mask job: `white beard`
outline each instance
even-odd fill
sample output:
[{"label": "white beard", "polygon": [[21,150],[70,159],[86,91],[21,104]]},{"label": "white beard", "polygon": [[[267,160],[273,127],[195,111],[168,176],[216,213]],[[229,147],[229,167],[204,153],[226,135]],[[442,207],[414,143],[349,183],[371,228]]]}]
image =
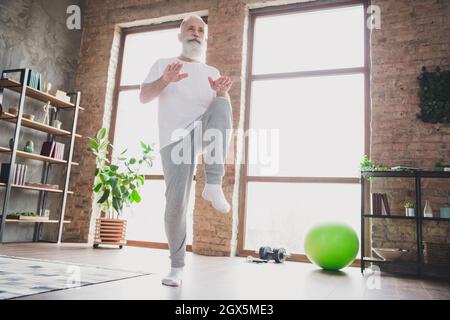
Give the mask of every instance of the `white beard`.
[{"label": "white beard", "polygon": [[188,41],[192,39],[183,39],[182,44],[182,54],[188,58],[195,60],[200,60],[202,57],[204,52],[205,44],[203,41],[202,44],[200,44],[194,41]]}]

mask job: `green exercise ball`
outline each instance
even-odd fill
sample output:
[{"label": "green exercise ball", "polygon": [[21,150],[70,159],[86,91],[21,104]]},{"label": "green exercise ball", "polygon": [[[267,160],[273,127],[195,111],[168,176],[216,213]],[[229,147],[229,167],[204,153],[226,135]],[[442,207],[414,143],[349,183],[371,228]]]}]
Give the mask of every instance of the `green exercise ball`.
[{"label": "green exercise ball", "polygon": [[309,260],[322,268],[326,270],[339,270],[351,264],[356,257],[359,247],[359,241],[356,232],[350,227],[344,224],[338,223],[328,223],[318,225],[310,229],[306,235],[304,247]]}]

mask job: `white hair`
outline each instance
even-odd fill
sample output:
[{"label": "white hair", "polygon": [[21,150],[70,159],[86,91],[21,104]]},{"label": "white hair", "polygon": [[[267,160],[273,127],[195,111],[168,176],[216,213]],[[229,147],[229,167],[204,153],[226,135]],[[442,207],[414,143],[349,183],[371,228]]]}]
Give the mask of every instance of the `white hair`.
[{"label": "white hair", "polygon": [[180,28],[180,32],[182,28],[182,27],[186,22],[192,18],[195,19],[199,20],[203,22],[205,26],[204,29],[205,35],[207,34],[208,28],[207,24],[204,21],[199,14],[191,13],[186,16],[181,23]]}]

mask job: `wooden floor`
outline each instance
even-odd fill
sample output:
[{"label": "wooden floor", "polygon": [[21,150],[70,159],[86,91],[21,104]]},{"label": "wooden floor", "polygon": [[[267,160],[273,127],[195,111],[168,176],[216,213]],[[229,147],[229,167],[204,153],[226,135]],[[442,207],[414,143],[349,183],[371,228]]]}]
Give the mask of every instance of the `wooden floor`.
[{"label": "wooden floor", "polygon": [[7,255],[61,261],[77,264],[92,265],[135,271],[143,271],[152,273],[151,275],[70,289],[40,294],[23,298],[24,299],[184,299],[268,299],[272,300],[285,299],[450,299],[450,283],[445,281],[395,277],[390,275],[361,275],[358,268],[347,268],[343,272],[335,273],[324,272],[309,263],[287,262],[283,264],[257,264],[247,263],[245,258],[211,257],[196,255],[191,253],[187,254],[183,285],[179,288],[163,287],[160,282],[161,278],[168,270],[168,251],[133,247],[125,247],[121,250],[110,248],[93,249],[86,244],[60,244],[34,243],[32,244],[0,244],[0,255]]}]

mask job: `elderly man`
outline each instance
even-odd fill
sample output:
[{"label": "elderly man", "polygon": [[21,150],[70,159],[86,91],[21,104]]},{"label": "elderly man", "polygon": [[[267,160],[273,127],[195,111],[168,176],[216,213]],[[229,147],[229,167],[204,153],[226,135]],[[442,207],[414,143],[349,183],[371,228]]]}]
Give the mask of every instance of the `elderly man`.
[{"label": "elderly man", "polygon": [[[159,97],[158,114],[160,151],[166,187],[165,228],[170,252],[171,272],[161,280],[164,285],[177,286],[181,285],[186,248],[186,216],[189,197],[198,154],[204,153],[206,182],[202,195],[205,200],[211,201],[212,206],[221,213],[227,213],[231,210],[222,190],[222,179],[224,175],[224,165],[232,131],[232,116],[230,99],[228,92],[233,84],[229,77],[221,76],[218,69],[201,62],[205,50],[207,38],[207,26],[199,15],[188,15],[181,24],[178,39],[182,44],[182,54],[178,57],[158,59],[152,66],[148,75],[141,87],[140,98],[142,104]],[[213,139],[209,139],[208,131],[218,133]],[[212,144],[215,155],[207,151]],[[180,163],[180,149],[183,159]]]}]

